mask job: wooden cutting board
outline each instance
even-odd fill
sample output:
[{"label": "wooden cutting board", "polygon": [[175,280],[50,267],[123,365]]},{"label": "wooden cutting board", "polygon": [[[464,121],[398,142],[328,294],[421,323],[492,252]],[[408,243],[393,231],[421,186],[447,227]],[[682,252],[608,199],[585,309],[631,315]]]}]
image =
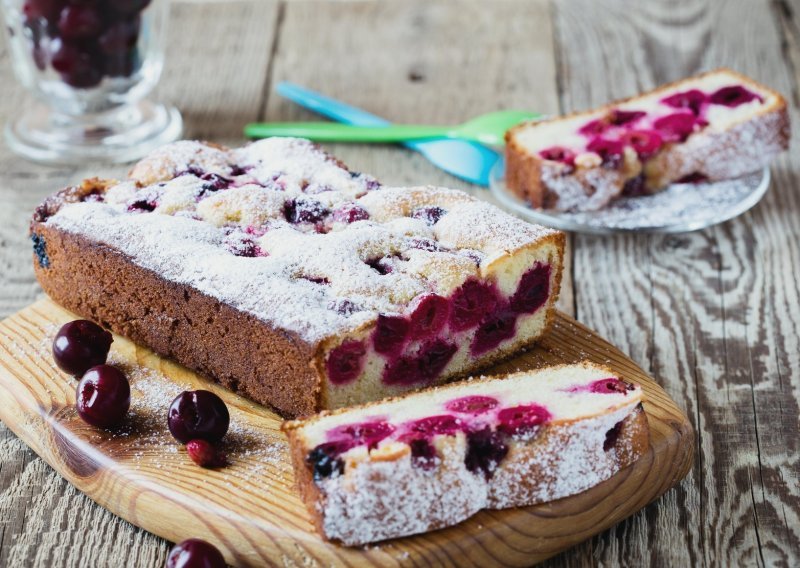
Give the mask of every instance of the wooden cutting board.
[{"label": "wooden cutting board", "polygon": [[[278,415],[116,335],[109,360],[127,372],[132,384],[131,416],[124,429],[112,434],[84,424],[74,411],[76,381],[60,372],[52,360],[49,343],[60,325],[76,317],[49,300],[39,301],[0,323],[0,419],[66,479],[107,509],[136,525],[174,542],[197,536],[217,545],[232,565],[348,566],[487,566],[492,565],[527,566],[555,554],[610,527],[660,496],[688,473],[694,456],[693,435],[689,422],[666,393],[631,360],[592,331],[560,312],[549,335],[536,347],[492,370],[502,372],[587,359],[610,366],[620,375],[642,385],[646,394],[645,409],[651,429],[651,448],[638,462],[600,485],[581,494],[544,505],[501,511],[484,511],[455,527],[360,548],[347,548],[325,542],[314,531],[303,504],[293,490],[293,475]],[[194,465],[166,429],[166,411],[174,396],[186,389],[204,388],[220,394],[232,413],[226,448],[231,464],[221,470],[205,470]]]}]

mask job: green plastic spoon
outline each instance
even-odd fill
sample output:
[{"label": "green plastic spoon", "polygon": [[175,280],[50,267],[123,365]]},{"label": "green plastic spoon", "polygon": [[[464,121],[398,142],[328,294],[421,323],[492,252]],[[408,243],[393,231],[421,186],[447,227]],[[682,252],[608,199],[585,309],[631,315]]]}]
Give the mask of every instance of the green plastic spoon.
[{"label": "green plastic spoon", "polygon": [[383,143],[404,142],[412,140],[443,138],[467,140],[491,146],[503,146],[506,131],[521,122],[541,118],[539,114],[529,112],[508,110],[484,114],[457,126],[399,125],[364,127],[328,122],[304,122],[252,123],[245,126],[244,133],[248,138],[262,138],[274,136],[301,137],[317,141],[334,142],[362,142]]}]

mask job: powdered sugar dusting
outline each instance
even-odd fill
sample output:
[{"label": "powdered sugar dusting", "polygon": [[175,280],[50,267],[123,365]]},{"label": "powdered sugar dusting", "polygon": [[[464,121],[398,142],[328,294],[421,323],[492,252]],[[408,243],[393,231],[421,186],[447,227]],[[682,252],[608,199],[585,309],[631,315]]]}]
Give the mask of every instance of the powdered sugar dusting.
[{"label": "powdered sugar dusting", "polygon": [[[382,188],[373,178],[350,171],[308,141],[293,139],[266,139],[233,151],[187,141],[163,148],[140,162],[132,171],[133,180],[118,183],[90,201],[64,204],[46,223],[67,232],[79,234],[123,252],[135,263],[169,280],[188,286],[312,342],[358,329],[375,320],[379,313],[402,313],[419,294],[452,290],[471,274],[460,267],[483,263],[552,234],[552,230],[530,225],[458,191],[433,188]],[[434,226],[411,216],[419,205],[437,205],[444,209]],[[386,258],[393,270],[385,273],[374,269],[374,260]],[[344,301],[359,309],[344,311],[334,309]]]},{"label": "powdered sugar dusting", "polygon": [[[426,409],[429,417],[442,416],[441,401],[459,397],[491,394],[500,407],[534,403],[553,412],[552,417],[535,430],[503,437],[509,452],[496,463],[489,463],[490,476],[467,466],[471,440],[463,430],[430,438],[436,449],[433,468],[416,466],[406,443],[391,434],[369,450],[362,445],[342,453],[344,469],[316,482],[321,492],[319,501],[307,504],[321,513],[325,535],[351,546],[423,532],[459,523],[482,509],[498,509],[546,502],[579,493],[604,481],[639,457],[647,434],[639,413],[642,392],[639,386],[620,394],[564,390],[566,384],[590,385],[599,377],[608,376],[608,369],[583,364],[528,372],[503,379],[467,382],[408,397],[299,423],[299,437],[308,453],[321,440],[315,431],[379,418],[395,425],[399,433],[403,421],[420,419],[412,410]],[[475,422],[466,432],[479,432],[489,426],[498,434],[483,415],[468,418]],[[501,392],[504,386],[518,394],[512,401]],[[573,405],[563,404],[557,397],[571,397]],[[609,401],[598,409],[597,401]],[[295,463],[295,467],[309,467],[304,463]]]}]

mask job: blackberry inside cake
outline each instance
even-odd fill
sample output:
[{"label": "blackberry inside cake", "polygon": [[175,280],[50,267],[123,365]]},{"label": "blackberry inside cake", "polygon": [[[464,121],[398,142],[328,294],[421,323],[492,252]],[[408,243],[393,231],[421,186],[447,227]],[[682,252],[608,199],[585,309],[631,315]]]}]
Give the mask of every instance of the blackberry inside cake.
[{"label": "blackberry inside cake", "polygon": [[710,181],[733,178],[763,169],[779,153],[788,148],[790,133],[786,102],[780,94],[744,76],[725,68],[663,86],[646,94],[609,104],[599,109],[517,126],[507,133],[507,181],[509,188],[535,207],[572,211],[598,210],[619,196],[635,196],[651,193],[673,182]]},{"label": "blackberry inside cake", "polygon": [[418,533],[456,524],[483,509],[497,509],[542,503],[579,493],[607,479],[639,458],[647,448],[649,437],[646,417],[642,409],[642,388],[624,380],[605,368],[586,363],[519,373],[502,378],[468,381],[390,400],[287,423],[282,427],[289,437],[298,487],[318,528],[325,537],[351,546]]},{"label": "blackberry inside cake", "polygon": [[255,400],[292,416],[374,400],[468,374],[530,343],[545,332],[559,288],[563,246],[562,233],[528,224],[460,191],[429,187],[395,188],[383,186],[370,176],[353,172],[309,142],[296,139],[266,139],[235,150],[190,140],[169,145],[137,163],[126,181],[90,180],[50,197],[37,210],[31,227],[36,275],[46,292],[62,305],[209,376]]}]

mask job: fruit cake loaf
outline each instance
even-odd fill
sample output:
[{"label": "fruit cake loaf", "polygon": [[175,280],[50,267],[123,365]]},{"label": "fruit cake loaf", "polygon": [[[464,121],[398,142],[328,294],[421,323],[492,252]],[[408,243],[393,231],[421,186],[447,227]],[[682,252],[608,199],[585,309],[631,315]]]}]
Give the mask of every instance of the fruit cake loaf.
[{"label": "fruit cake loaf", "polygon": [[612,103],[598,109],[543,121],[526,123],[513,128],[506,135],[506,176],[508,188],[535,207],[572,211],[599,210],[620,195],[639,195],[653,192],[677,181],[719,180],[736,177],[762,169],[789,144],[790,130],[786,102],[780,94],[744,76],[725,68],[663,86],[648,93]]},{"label": "fruit cake loaf", "polygon": [[649,436],[640,387],[624,381],[605,368],[586,363],[518,373],[501,378],[466,381],[389,400],[286,423],[282,426],[289,438],[297,485],[322,536],[351,546],[423,532],[456,524],[483,509],[497,509],[542,503],[579,493],[605,480],[640,457],[647,447]]},{"label": "fruit cake loaf", "polygon": [[46,200],[36,211],[31,228],[37,277],[48,295],[66,307],[228,386],[291,417],[373,400],[468,374],[527,345],[545,332],[559,288],[564,238],[559,232],[526,223],[462,192],[434,187],[386,188],[370,177],[350,171],[306,140],[268,139],[234,150],[188,140],[167,146],[138,163],[126,181],[87,180]]}]

